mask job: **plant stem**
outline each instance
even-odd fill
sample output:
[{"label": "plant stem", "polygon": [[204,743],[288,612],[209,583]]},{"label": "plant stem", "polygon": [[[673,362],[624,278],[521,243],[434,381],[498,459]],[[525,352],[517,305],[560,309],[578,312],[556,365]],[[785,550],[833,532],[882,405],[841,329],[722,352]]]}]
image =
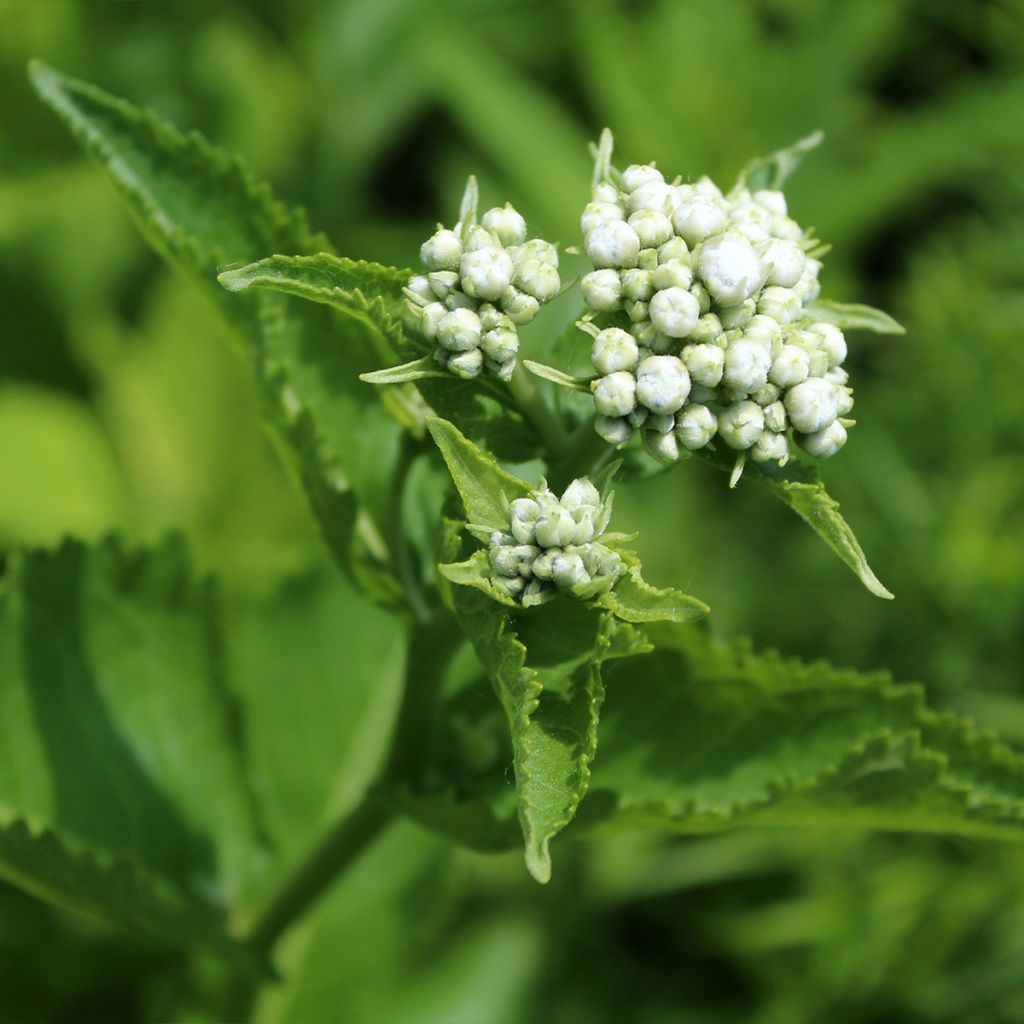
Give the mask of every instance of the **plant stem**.
[{"label": "plant stem", "polygon": [[523,367],[518,361],[509,384],[509,389],[524,416],[530,420],[540,435],[549,454],[557,457],[566,451],[567,443],[567,432],[552,411],[535,385],[529,373]]},{"label": "plant stem", "polygon": [[593,475],[615,456],[615,450],[595,432],[592,417],[583,422],[570,437],[561,456],[553,465],[551,471],[551,483],[554,488],[559,489],[569,483],[574,477],[585,475]]}]

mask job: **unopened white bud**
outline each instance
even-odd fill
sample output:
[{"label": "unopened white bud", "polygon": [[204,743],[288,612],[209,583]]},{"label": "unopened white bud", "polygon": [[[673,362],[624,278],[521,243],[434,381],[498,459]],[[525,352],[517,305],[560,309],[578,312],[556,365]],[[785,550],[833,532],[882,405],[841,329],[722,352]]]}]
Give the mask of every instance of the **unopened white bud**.
[{"label": "unopened white bud", "polygon": [[585,247],[588,256],[597,268],[624,268],[636,265],[640,250],[640,240],[635,230],[623,221],[608,221],[596,227],[586,238]]},{"label": "unopened white bud", "polygon": [[633,429],[638,429],[645,424],[650,415],[649,409],[641,405],[637,405],[626,417],[627,421]]},{"label": "unopened white bud", "polygon": [[432,271],[457,270],[462,256],[462,246],[458,236],[452,230],[440,229],[421,246],[420,254],[423,264]]},{"label": "unopened white bud", "polygon": [[445,348],[454,352],[462,352],[474,349],[480,344],[482,333],[480,319],[474,311],[467,309],[458,309],[447,313],[438,323],[437,340]]},{"label": "unopened white bud", "polygon": [[498,363],[505,363],[515,357],[518,351],[518,334],[513,330],[502,328],[496,328],[483,333],[481,341],[481,348],[486,356]]},{"label": "unopened white bud", "polygon": [[516,271],[512,259],[504,249],[497,246],[492,246],[465,253],[462,257],[460,265],[460,275],[463,290],[470,296],[492,302],[498,300],[509,286]]},{"label": "unopened white bud", "polygon": [[486,248],[502,247],[497,237],[480,225],[475,225],[469,229],[463,248],[463,254]]},{"label": "unopened white bud", "polygon": [[689,336],[690,341],[700,344],[716,342],[723,334],[723,327],[717,315],[710,313],[706,313],[700,317],[696,326]]},{"label": "unopened white bud", "polygon": [[765,408],[778,401],[781,397],[782,393],[782,389],[768,382],[749,396],[761,406]]},{"label": "unopened white bud", "polygon": [[420,312],[420,323],[422,332],[427,339],[434,340],[437,336],[439,326],[444,317],[448,315],[448,310],[442,303],[434,301],[424,306]]},{"label": "unopened white bud", "polygon": [[459,276],[457,272],[453,271],[437,271],[431,273],[427,276],[432,290],[435,296],[442,301],[446,300],[449,295],[459,285]]},{"label": "unopened white bud", "polygon": [[595,370],[603,376],[621,371],[633,371],[639,362],[639,351],[637,343],[630,333],[615,327],[602,330],[594,339],[592,350],[592,360]]},{"label": "unopened white bud", "polygon": [[599,203],[593,202],[586,205],[580,220],[580,226],[581,234],[586,238],[598,227],[607,223],[625,220],[625,210],[616,203],[601,202]]},{"label": "unopened white bud", "polygon": [[638,165],[634,164],[627,167],[622,173],[621,177],[623,188],[630,193],[650,182],[664,182],[664,178],[661,172],[651,165]]},{"label": "unopened white bud", "polygon": [[717,417],[707,406],[700,404],[690,404],[677,415],[674,431],[679,443],[688,450],[695,451],[707,445],[716,433],[718,428]]},{"label": "unopened white bud", "polygon": [[501,576],[509,577],[530,575],[530,569],[534,561],[541,553],[541,548],[531,544],[522,544],[511,546],[502,545],[493,547],[489,550],[488,556],[491,566]]},{"label": "unopened white bud", "polygon": [[679,287],[672,287],[656,292],[650,301],[650,318],[659,332],[675,338],[685,337],[695,328],[700,315],[699,303],[689,291]]},{"label": "unopened white bud", "polygon": [[526,261],[535,259],[556,269],[559,265],[558,249],[554,244],[539,238],[534,238],[512,248],[510,254],[517,267]]},{"label": "unopened white bud", "polygon": [[501,328],[508,329],[515,329],[512,321],[503,313],[490,303],[482,303],[477,310],[484,331],[496,330]]},{"label": "unopened white bud", "polygon": [[689,262],[689,248],[683,238],[675,237],[670,239],[658,248],[657,255],[659,263],[669,263],[675,261]]},{"label": "unopened white bud", "polygon": [[768,316],[775,320],[780,324],[785,325],[792,323],[799,319],[802,314],[802,303],[798,294],[792,289],[775,286],[769,286],[762,291],[757,303],[758,312]]},{"label": "unopened white bud", "polygon": [[405,289],[405,294],[419,305],[431,302],[435,297],[428,278],[426,275],[417,275],[410,278]]},{"label": "unopened white bud", "polygon": [[752,297],[735,305],[719,307],[718,312],[719,320],[726,331],[745,329],[756,313],[756,303]]},{"label": "unopened white bud", "polygon": [[821,337],[822,341],[818,347],[826,354],[830,368],[840,366],[845,360],[848,352],[845,337],[842,331],[838,326],[824,322],[820,322],[813,325],[808,329]]},{"label": "unopened white bud", "polygon": [[523,292],[513,286],[509,286],[502,295],[499,301],[502,309],[516,325],[525,325],[535,318],[540,309],[540,303],[534,297]]},{"label": "unopened white bud", "polygon": [[742,339],[729,346],[725,353],[724,372],[724,380],[727,386],[738,392],[751,393],[757,390],[766,383],[772,360],[768,348],[759,342]]},{"label": "unopened white bud", "polygon": [[532,498],[519,498],[511,502],[509,515],[510,529],[515,539],[521,544],[534,544],[534,526],[540,515],[540,505]]},{"label": "unopened white bud", "polygon": [[567,552],[561,552],[552,560],[552,577],[557,586],[563,589],[570,589],[575,586],[590,582],[590,577],[579,554]]},{"label": "unopened white bud", "polygon": [[657,248],[673,237],[673,227],[671,222],[665,214],[654,210],[644,209],[632,214],[628,220],[629,225],[637,232],[642,248]]},{"label": "unopened white bud", "polygon": [[473,379],[480,374],[483,363],[483,355],[478,347],[471,350],[454,353],[449,359],[447,365],[449,370],[456,375],[464,379]]},{"label": "unopened white bud", "polygon": [[839,394],[836,386],[823,379],[813,377],[787,390],[784,401],[789,418],[795,430],[805,434],[811,434],[822,430],[831,424],[838,416]]},{"label": "unopened white bud", "polygon": [[675,424],[675,416],[670,414],[666,415],[655,415],[651,414],[647,418],[644,425],[647,431],[657,433],[663,434],[671,432],[674,428]]},{"label": "unopened white bud", "polygon": [[723,192],[714,182],[711,178],[706,175],[702,175],[692,187],[695,194],[719,200],[723,200]]},{"label": "unopened white bud", "polygon": [[521,598],[528,583],[523,577],[507,577],[499,576],[492,581],[496,588],[507,596],[513,599]]},{"label": "unopened white bud", "polygon": [[741,401],[728,406],[719,414],[718,421],[719,436],[731,447],[738,450],[745,450],[751,447],[762,434],[764,427],[764,418],[762,409],[755,403],[750,401]]},{"label": "unopened white bud", "polygon": [[516,360],[514,356],[504,362],[500,362],[485,356],[484,363],[484,367],[485,371],[502,381],[508,382],[512,377],[515,371],[516,365]]},{"label": "unopened white bud", "polygon": [[612,269],[604,269],[590,272],[581,279],[581,288],[585,302],[594,309],[600,311],[611,311],[617,309],[622,299],[622,285],[619,272]]},{"label": "unopened white bud", "polygon": [[604,376],[592,383],[596,411],[600,416],[615,417],[625,416],[634,408],[636,400],[636,381],[632,373],[625,371],[619,371]]},{"label": "unopened white bud", "polygon": [[646,301],[650,299],[654,291],[652,276],[654,272],[637,268],[632,268],[621,271],[622,291],[627,298],[634,301]]},{"label": "unopened white bud", "polygon": [[842,386],[847,385],[849,378],[849,374],[842,366],[836,366],[828,369],[824,375],[825,379],[834,384]]},{"label": "unopened white bud", "polygon": [[711,239],[701,245],[698,257],[699,274],[707,288],[716,301],[725,306],[738,304],[755,294],[764,283],[765,269],[751,243],[744,237],[730,234]]},{"label": "unopened white bud", "polygon": [[785,196],[782,191],[764,189],[753,192],[751,199],[755,202],[777,216],[785,217],[788,211]]},{"label": "unopened white bud", "polygon": [[690,378],[686,366],[678,357],[669,355],[656,355],[643,360],[637,367],[635,392],[637,400],[653,413],[660,415],[672,415],[683,406],[690,391]]},{"label": "unopened white bud", "polygon": [[709,197],[696,195],[687,199],[680,199],[673,213],[672,220],[676,233],[691,246],[697,245],[706,239],[721,232],[726,226],[726,216],[718,202]]},{"label": "unopened white bud", "polygon": [[571,543],[576,529],[576,524],[570,512],[556,503],[552,507],[543,510],[534,527],[535,542],[544,548],[561,547]]},{"label": "unopened white bud", "polygon": [[847,440],[847,432],[843,424],[837,420],[816,432],[804,435],[797,434],[796,439],[803,449],[809,454],[817,458],[827,458],[836,454],[845,444]]},{"label": "unopened white bud", "polygon": [[664,433],[653,431],[647,431],[644,435],[644,445],[649,454],[657,460],[664,463],[676,462],[680,456],[678,439],[673,432]]},{"label": "unopened white bud", "polygon": [[805,270],[798,281],[793,287],[793,289],[803,303],[809,303],[817,299],[821,292],[820,284],[815,276],[813,276]]},{"label": "unopened white bud", "polygon": [[852,410],[854,406],[853,390],[847,387],[840,386],[836,389],[838,394],[837,401],[837,413],[838,417],[842,417],[847,416]]},{"label": "unopened white bud", "polygon": [[688,346],[683,350],[682,357],[694,382],[703,386],[711,388],[718,386],[722,379],[725,365],[725,351],[719,346],[707,343]]},{"label": "unopened white bud", "polygon": [[746,339],[760,342],[767,347],[773,358],[780,353],[783,343],[783,334],[781,326],[772,318],[762,314],[755,314],[743,327],[743,334]]},{"label": "unopened white bud", "polygon": [[750,455],[756,461],[782,463],[787,460],[789,452],[788,440],[784,434],[766,431],[758,439],[750,449]]},{"label": "unopened white bud", "polygon": [[656,290],[662,290],[673,288],[689,289],[693,282],[693,274],[688,262],[683,260],[671,260],[661,263],[652,273],[652,280]]},{"label": "unopened white bud", "polygon": [[515,283],[518,288],[537,299],[542,305],[557,296],[561,283],[558,272],[553,266],[536,259],[530,259],[519,265],[515,274]]},{"label": "unopened white bud", "polygon": [[643,210],[655,212],[670,217],[679,202],[675,188],[663,182],[649,181],[632,191],[627,200],[627,205],[632,214]]},{"label": "unopened white bud", "polygon": [[625,444],[632,435],[633,428],[626,418],[608,417],[599,415],[595,417],[594,425],[596,433],[610,445],[617,446]]},{"label": "unopened white bud", "polygon": [[560,498],[561,505],[570,510],[587,507],[598,507],[601,503],[600,493],[592,482],[588,478],[584,477],[573,480],[567,487]]},{"label": "unopened white bud", "polygon": [[767,284],[791,288],[800,280],[805,268],[805,259],[804,252],[796,242],[779,239],[771,239],[759,246],[759,254],[768,271],[767,276]]},{"label": "unopened white bud", "polygon": [[630,300],[625,303],[624,308],[631,321],[635,323],[639,323],[648,319],[649,313],[649,304],[638,300]]},{"label": "unopened white bud", "polygon": [[481,219],[482,226],[487,230],[504,246],[508,246],[521,244],[525,240],[527,229],[525,219],[508,203],[503,207],[497,207],[490,209],[484,213]]},{"label": "unopened white bud", "polygon": [[592,191],[592,199],[595,202],[612,203],[618,203],[620,196],[619,190],[613,185],[607,182],[602,182],[595,186]]},{"label": "unopened white bud", "polygon": [[777,433],[782,433],[786,428],[788,424],[788,420],[784,404],[777,400],[763,406],[764,418],[765,426],[767,430]]},{"label": "unopened white bud", "polygon": [[803,230],[797,222],[788,216],[776,216],[772,222],[772,234],[778,238],[798,242],[802,240],[803,236]]}]

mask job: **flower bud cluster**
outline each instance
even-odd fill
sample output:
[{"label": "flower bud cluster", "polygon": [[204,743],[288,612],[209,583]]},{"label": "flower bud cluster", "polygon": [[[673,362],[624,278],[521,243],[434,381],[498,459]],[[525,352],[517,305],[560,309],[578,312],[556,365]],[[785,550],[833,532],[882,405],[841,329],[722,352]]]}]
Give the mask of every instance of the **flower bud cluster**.
[{"label": "flower bud cluster", "polygon": [[642,428],[649,453],[668,462],[721,438],[725,444],[760,461],[785,463],[789,453],[787,429],[807,452],[820,458],[835,454],[847,440],[844,418],[853,406],[845,369],[846,343],[840,328],[816,321],[805,308],[818,297],[821,263],[809,254],[817,245],[790,216],[782,191],[737,189],[727,196],[707,177],[692,184],[669,183],[653,165],[632,165],[616,176],[619,183],[599,182],[580,220],[586,252],[596,268],[580,282],[588,307],[619,325],[600,330],[585,321],[580,325],[593,336],[592,361],[598,377],[592,382],[597,432],[611,444],[621,445]]},{"label": "flower bud cluster", "polygon": [[572,481],[560,498],[545,487],[510,503],[508,531],[497,531],[491,535],[489,555],[493,582],[504,594],[526,605],[540,604],[560,591],[576,595],[585,587],[587,597],[609,591],[624,570],[621,555],[597,540],[607,528],[611,510],[610,502],[603,502],[597,489],[586,477]]},{"label": "flower bud cluster", "polygon": [[486,211],[478,224],[469,218],[449,230],[442,226],[421,246],[421,259],[428,273],[411,278],[405,291],[410,308],[418,317],[424,337],[436,344],[435,359],[457,376],[470,380],[484,371],[506,381],[514,371],[518,349],[518,327],[531,321],[543,305],[557,295],[561,284],[558,272],[558,256],[555,246],[538,238],[527,240],[526,220],[510,205]]}]

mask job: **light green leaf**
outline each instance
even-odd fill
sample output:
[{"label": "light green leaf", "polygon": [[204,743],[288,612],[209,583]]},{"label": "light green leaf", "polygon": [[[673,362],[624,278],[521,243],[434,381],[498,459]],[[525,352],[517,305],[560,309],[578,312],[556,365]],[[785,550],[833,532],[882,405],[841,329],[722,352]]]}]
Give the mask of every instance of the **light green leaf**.
[{"label": "light green leaf", "polygon": [[441,564],[438,568],[442,576],[450,582],[463,586],[471,586],[486,594],[494,600],[511,607],[520,608],[520,604],[496,588],[492,581],[487,551],[478,549],[469,559],[462,562]]},{"label": "light green leaf", "polygon": [[842,303],[829,300],[818,300],[807,306],[807,313],[816,320],[831,323],[843,329],[863,329],[884,334],[905,334],[905,329],[889,314],[868,305],[855,303]]},{"label": "light green leaf", "polygon": [[[870,592],[881,598],[892,599],[893,595],[880,581],[871,568],[852,530],[839,511],[839,503],[829,495],[815,467],[792,461],[782,468],[770,464],[747,461],[745,479],[754,479],[768,488],[772,494],[798,514],[825,542],[856,575]],[[697,453],[704,460],[731,474],[734,470],[735,460],[731,452],[704,449]]]},{"label": "light green leaf", "polygon": [[[240,160],[210,145],[197,133],[185,135],[149,113],[34,61],[29,71],[38,94],[109,176],[151,245],[200,284],[239,332],[264,398],[264,409],[276,431],[295,479],[302,484],[334,555],[373,598],[388,604],[398,604],[400,591],[387,564],[388,553],[382,541],[390,472],[397,455],[400,428],[356,377],[379,364],[380,327],[367,310],[348,310],[342,318],[327,308],[263,289],[255,295],[233,296],[215,283],[217,272],[230,265],[245,264],[271,253],[321,254],[330,247],[325,237],[310,232],[304,213],[285,208],[251,175]],[[367,289],[383,275],[390,281],[396,273],[349,262],[344,282],[367,298],[368,310],[378,309]]]},{"label": "light green leaf", "polygon": [[[218,604],[210,587],[192,582],[181,548],[173,544],[149,553],[127,553],[113,540],[92,549],[70,542],[55,551],[18,552],[13,556],[0,593],[0,804],[6,828],[0,850],[0,872],[27,888],[68,905],[87,907],[127,927],[146,927],[145,917],[152,911],[151,929],[169,941],[191,943],[191,918],[207,933],[214,902],[229,905],[241,899],[263,859],[258,841],[260,830],[247,784],[236,707],[228,690]],[[138,915],[126,911],[129,890],[138,896]],[[99,892],[79,891],[79,886],[107,878]]]},{"label": "light green leaf", "polygon": [[1024,839],[1024,760],[994,740],[977,735],[966,722],[928,710],[919,687],[893,685],[884,674],[863,675],[817,663],[809,665],[714,642],[698,631],[663,627],[656,634],[658,652],[642,661],[642,669],[611,667],[607,681],[612,694],[602,718],[602,755],[595,767],[592,788],[576,822],[582,831],[641,825],[684,833],[714,832],[743,822],[783,825],[847,826]]},{"label": "light green leaf", "polygon": [[483,451],[446,420],[432,418],[427,420],[427,426],[445,461],[464,505],[467,520],[478,525],[500,530],[508,529],[508,502],[516,498],[529,496],[532,490],[528,484],[502,469],[492,457]]},{"label": "light green leaf", "polygon": [[612,611],[618,618],[635,623],[644,623],[658,621],[689,622],[708,614],[709,607],[695,598],[674,589],[661,589],[653,587],[643,580],[639,561],[633,556],[626,574],[617,581],[613,590],[597,598],[597,604]]},{"label": "light green leaf", "polygon": [[752,191],[767,189],[777,190],[782,188],[790,175],[799,167],[805,156],[822,142],[824,134],[819,130],[799,140],[791,146],[783,148],[764,157],[756,158],[747,165],[740,174],[734,191],[745,189]]},{"label": "light green leaf", "polygon": [[431,354],[395,367],[365,373],[360,375],[360,379],[367,383],[380,385],[404,383],[416,380],[444,378],[450,375],[445,371],[441,370],[436,360]]},{"label": "light green leaf", "polygon": [[525,368],[535,375],[565,388],[590,393],[590,378],[579,378],[563,372],[547,365],[529,360],[524,360],[523,364]]}]

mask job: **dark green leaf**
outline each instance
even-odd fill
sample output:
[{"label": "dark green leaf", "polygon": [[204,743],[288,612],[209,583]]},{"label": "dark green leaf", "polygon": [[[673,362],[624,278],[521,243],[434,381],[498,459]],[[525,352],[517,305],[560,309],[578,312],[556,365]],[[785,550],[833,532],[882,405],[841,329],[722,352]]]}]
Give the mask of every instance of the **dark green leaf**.
[{"label": "dark green leaf", "polygon": [[864,304],[835,302],[830,300],[818,300],[806,307],[806,312],[817,320],[834,324],[843,329],[863,329],[884,334],[904,334],[905,330],[895,319],[885,312]]}]

